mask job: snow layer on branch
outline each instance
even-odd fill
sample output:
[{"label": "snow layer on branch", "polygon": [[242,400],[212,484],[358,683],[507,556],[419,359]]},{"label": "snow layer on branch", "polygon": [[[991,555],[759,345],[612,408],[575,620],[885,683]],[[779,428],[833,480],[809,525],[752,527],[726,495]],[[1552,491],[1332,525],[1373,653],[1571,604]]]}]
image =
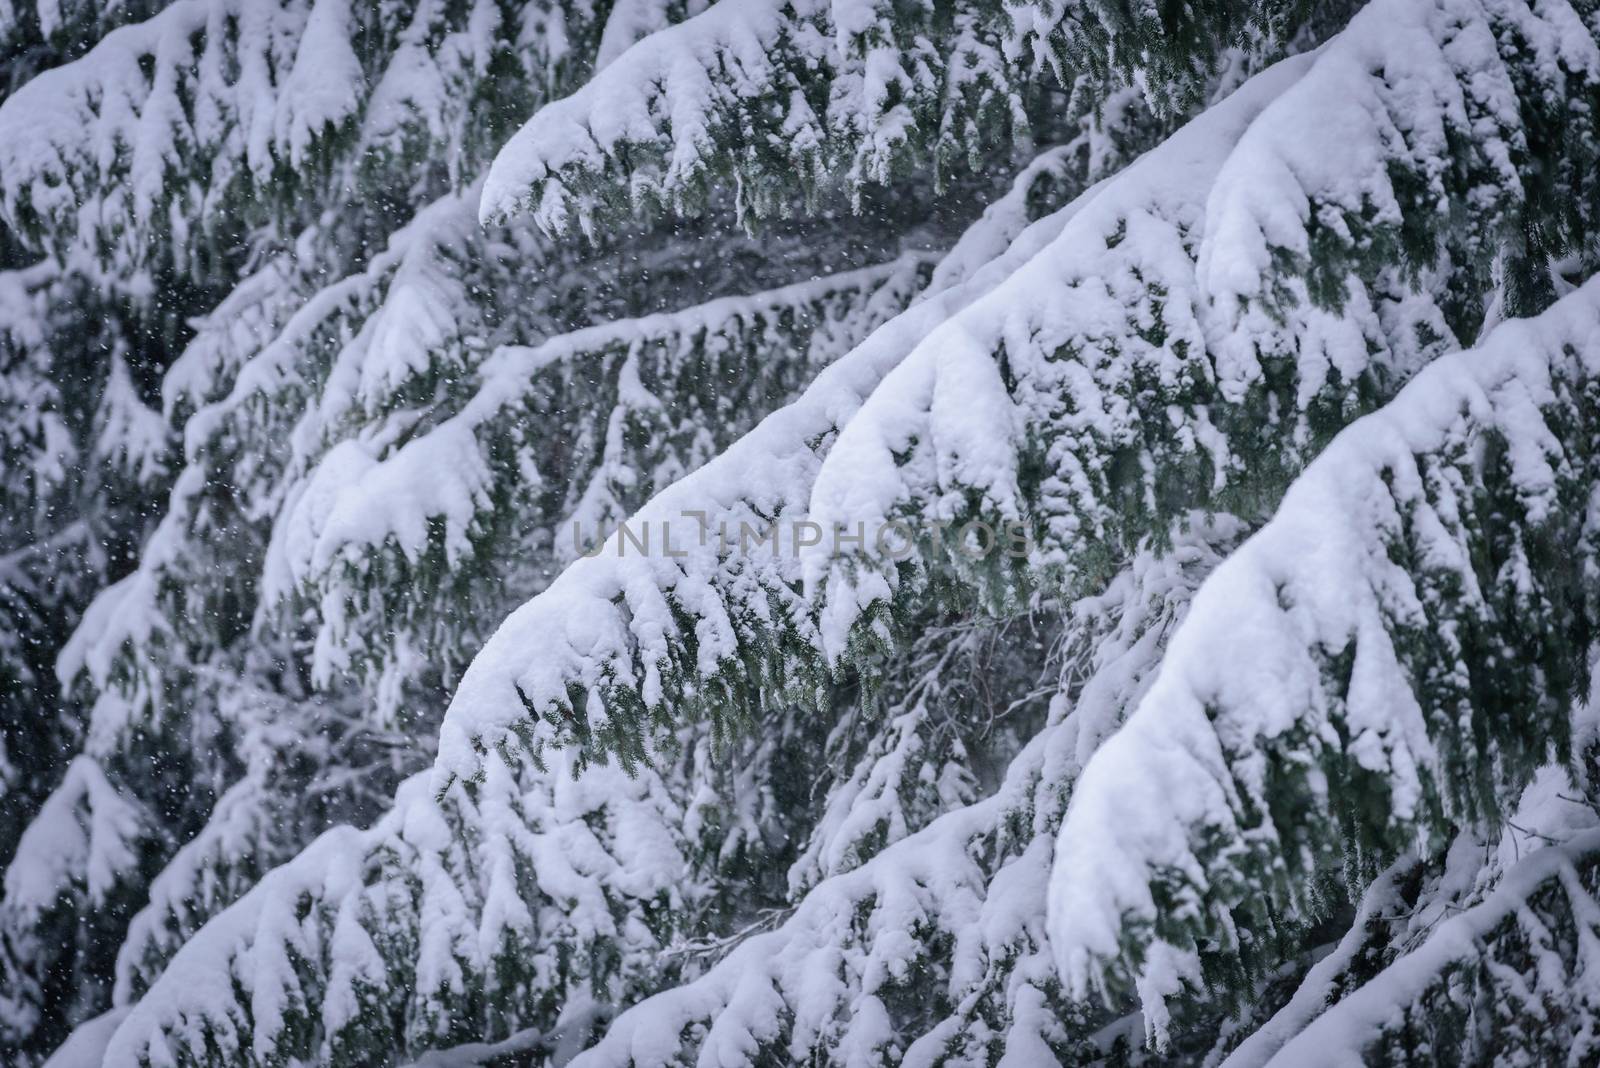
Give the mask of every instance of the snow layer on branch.
[{"label": "snow layer on branch", "polygon": [[[195,623],[224,610],[220,607],[257,576],[239,572],[251,553],[236,540],[223,551],[218,525],[239,533],[241,524],[218,522],[238,506],[215,498],[219,482],[225,482],[249,498],[268,501],[279,492],[275,483],[308,437],[316,449],[362,401],[378,402],[380,389],[327,388],[326,347],[344,338],[351,321],[385,330],[387,364],[375,359],[365,365],[379,384],[426,369],[452,355],[438,330],[417,331],[413,319],[398,324],[375,313],[388,295],[403,297],[413,317],[431,308],[408,282],[420,268],[414,266],[461,229],[474,226],[463,197],[451,195],[423,210],[360,270],[333,282],[315,281],[324,262],[310,254],[298,267],[276,259],[254,275],[213,316],[202,322],[194,340],[170,370],[165,385],[167,410],[190,415],[184,422],[183,467],[172,484],[163,516],[143,545],[137,570],[98,595],[57,660],[57,675],[64,686],[83,686],[95,702],[89,737],[96,752],[108,752],[132,724],[163,721],[173,659],[199,662],[213,652],[209,630]],[[207,564],[219,550],[232,554],[225,570],[207,573]],[[216,581],[220,573],[232,576],[232,584]]]},{"label": "snow layer on branch", "polygon": [[71,1025],[103,1010],[100,964],[114,942],[115,918],[127,909],[145,875],[149,854],[164,832],[144,806],[120,795],[97,762],[81,754],[67,765],[65,776],[26,825],[4,878],[4,896],[0,898],[0,1042],[9,1051],[26,1051],[31,1040],[62,1041]]},{"label": "snow layer on branch", "polygon": [[[460,608],[460,576],[476,577],[507,553],[536,551],[547,565],[570,559],[624,518],[627,506],[703,464],[728,439],[910,301],[925,278],[926,257],[914,253],[891,263],[673,312],[586,327],[530,346],[503,346],[461,376],[473,389],[447,418],[441,403],[414,425],[352,435],[340,431],[339,399],[355,396],[367,410],[420,375],[415,363],[437,364],[467,330],[458,282],[413,252],[395,273],[382,306],[337,359],[316,420],[308,419],[295,434],[296,454],[264,563],[259,629],[270,629],[291,596],[310,595],[318,614],[311,678],[319,686],[375,660],[374,677],[417,670],[413,660],[426,654],[438,665],[464,663],[486,632],[469,628],[455,644],[411,623],[436,599],[442,614]],[[410,597],[385,609],[392,618],[373,621],[374,573],[406,583]],[[520,584],[495,591],[496,608],[537,591]],[[392,689],[380,681],[380,703],[392,704]],[[552,454],[568,457],[561,470],[548,470]],[[399,627],[401,636],[386,646],[380,635]]]},{"label": "snow layer on branch", "polygon": [[118,954],[113,1004],[127,1006],[142,992],[204,919],[219,912],[252,885],[275,855],[273,831],[293,822],[270,808],[285,799],[271,795],[261,773],[253,770],[221,796],[201,832],[179,849],[149,886],[148,903],[134,916]]},{"label": "snow layer on branch", "polygon": [[[524,402],[550,367],[576,360],[592,362],[609,352],[624,352],[633,369],[620,372],[636,388],[641,353],[662,349],[667,363],[690,360],[702,346],[740,354],[741,359],[777,359],[774,349],[784,347],[779,320],[786,315],[811,319],[821,356],[783,356],[809,366],[827,362],[827,349],[840,347],[828,334],[832,326],[848,340],[888,317],[909,299],[923,256],[913,255],[888,264],[829,276],[766,293],[721,299],[689,309],[589,327],[536,345],[500,348],[478,368],[479,388],[461,412],[375,463],[369,452],[330,454],[310,479],[299,507],[289,509],[284,521],[299,529],[284,540],[282,566],[294,580],[304,581],[326,572],[341,555],[359,561],[388,540],[413,561],[427,549],[431,522],[443,522],[447,557],[471,551],[468,536],[480,513],[491,507],[492,469],[478,436]],[[338,448],[360,450],[361,444],[349,440]],[[866,321],[836,322],[853,313]],[[623,397],[621,402],[639,406],[637,398]]]},{"label": "snow layer on branch", "polygon": [[985,209],[981,223],[968,228],[957,243],[941,260],[928,288],[935,292],[961,282],[1003,253],[1013,240],[1035,219],[1030,213],[1030,201],[1039,185],[1067,172],[1074,154],[1099,131],[1087,130],[1071,143],[1050,148],[1036,156],[1018,172],[1009,190]]},{"label": "snow layer on branch", "polygon": [[[573,563],[543,592],[508,617],[463,676],[441,729],[439,770],[444,779],[475,776],[483,752],[521,740],[542,747],[529,733],[554,724],[580,725],[587,734],[613,740],[629,762],[645,755],[639,723],[623,716],[610,731],[604,702],[615,698],[619,708],[658,711],[697,701],[710,707],[810,695],[815,679],[814,634],[797,591],[799,576],[794,543],[822,454],[885,373],[944,319],[988,290],[1036,253],[1076,210],[1071,205],[1025,229],[1003,254],[962,284],[930,296],[879,328],[850,353],[822,371],[798,399],[772,415],[702,468],[668,488],[628,519],[626,526],[636,539],[654,527],[657,551],[626,551],[620,527],[593,556]],[[739,688],[738,657],[761,649],[768,696]],[[678,530],[669,555],[659,541],[664,525]]]},{"label": "snow layer on branch", "polygon": [[1177,534],[1169,551],[1142,550],[1101,596],[1084,599],[1068,615],[1070,658],[1048,723],[1010,764],[995,794],[944,815],[923,830],[878,852],[854,870],[828,876],[802,894],[794,913],[772,931],[752,936],[702,976],[656,995],[620,1014],[597,1044],[574,1061],[575,1068],[762,1063],[764,1059],[844,1065],[1051,1064],[1069,1050],[1093,1054],[1087,1013],[1061,998],[1043,926],[1052,840],[1083,761],[1118,724],[1155,675],[1168,634],[1183,620],[1191,594],[1240,535],[1240,524],[1224,516],[1209,524],[1196,517],[1193,531]]},{"label": "snow layer on branch", "polygon": [[[1441,831],[1450,820],[1492,819],[1512,808],[1525,783],[1551,754],[1565,755],[1574,699],[1582,699],[1587,653],[1568,638],[1589,624],[1580,584],[1596,547],[1586,520],[1595,476],[1586,411],[1600,368],[1600,283],[1589,283],[1536,319],[1502,325],[1476,350],[1436,361],[1382,409],[1347,428],[1295,481],[1271,522],[1209,579],[1169,649],[1156,683],[1125,726],[1089,762],[1060,835],[1050,897],[1050,934],[1064,979],[1080,994],[1110,978],[1134,980],[1157,1022],[1162,1000],[1201,980],[1202,952],[1228,957],[1270,943],[1276,926],[1316,915],[1309,881],[1353,857],[1389,854]],[[1358,810],[1336,807],[1352,790],[1368,800]]]},{"label": "snow layer on branch", "polygon": [[78,55],[116,26],[148,17],[165,6],[169,0],[0,0],[0,53],[6,57],[5,68],[0,74],[0,99],[8,96],[43,69],[60,63],[64,58]]},{"label": "snow layer on branch", "polygon": [[[211,246],[217,229],[292,215],[294,189],[332,177],[352,189],[379,175],[379,167],[427,147],[446,178],[461,183],[482,154],[482,118],[470,106],[475,97],[511,87],[514,80],[488,83],[490,63],[518,46],[514,58],[537,85],[546,85],[556,61],[540,47],[548,38],[519,41],[521,26],[504,24],[498,5],[482,0],[459,6],[426,0],[398,5],[352,4],[347,0],[179,0],[144,21],[113,30],[80,59],[36,76],[0,105],[0,213],[23,236],[59,253],[74,248],[125,278],[156,260],[203,277],[228,250]],[[508,102],[517,107],[539,98],[518,81]],[[427,188],[413,173],[406,180],[414,188]]]},{"label": "snow layer on branch", "polygon": [[[625,53],[571,97],[542,109],[501,151],[491,169],[483,200],[483,218],[496,221],[534,204],[541,227],[562,230],[575,220],[590,228],[596,196],[630,200],[685,207],[685,197],[702,198],[721,148],[716,130],[751,127],[740,185],[740,212],[752,197],[758,210],[768,209],[775,177],[758,159],[764,153],[786,153],[781,170],[794,169],[806,186],[816,181],[831,162],[824,151],[831,126],[859,125],[856,169],[862,179],[882,176],[894,148],[906,139],[915,109],[939,98],[942,62],[926,40],[908,56],[893,45],[873,47],[863,39],[886,28],[891,10],[869,2],[843,6],[809,1],[778,5],[770,0],[724,0],[682,25],[655,33]],[[982,66],[997,65],[999,54],[992,41]],[[798,79],[801,70],[825,71],[834,77]],[[889,106],[890,85],[910,100]],[[828,86],[826,98],[817,99],[816,81]],[[642,160],[624,168],[623,156]],[[739,72],[723,82],[722,69]]]},{"label": "snow layer on branch", "polygon": [[[1025,568],[966,564],[949,539],[929,539],[915,563],[960,575],[1002,605],[1039,581],[1095,584],[1107,556],[1189,507],[1269,500],[1334,430],[1387,395],[1420,365],[1450,348],[1455,329],[1474,330],[1490,280],[1483,266],[1512,247],[1545,196],[1531,194],[1548,164],[1522,165],[1535,139],[1559,169],[1586,169],[1597,141],[1593,106],[1550,111],[1553,100],[1594,99],[1600,90],[1600,48],[1576,11],[1562,3],[1529,6],[1517,0],[1376,0],[1318,52],[1271,67],[1090,194],[1052,245],[1010,279],[934,332],[875,391],[825,460],[809,509],[823,529],[879,529],[896,520],[925,531],[937,523],[1025,524],[1034,542]],[[878,632],[910,569],[870,551],[840,554],[825,540],[804,554],[808,590],[822,590],[822,637],[832,658]]]},{"label": "snow layer on branch", "polygon": [[1585,1064],[1600,1051],[1600,845],[1600,833],[1592,829],[1551,841],[1509,866],[1487,899],[1442,921],[1426,941],[1326,1011],[1278,1052],[1280,1062],[1312,1068],[1352,1068],[1396,1057],[1424,1038],[1432,1055],[1459,1063],[1521,1055],[1531,1062]]},{"label": "snow layer on branch", "polygon": [[[129,343],[116,322],[85,325],[76,312],[95,297],[93,283],[47,259],[24,269],[0,272],[0,465],[6,476],[0,483],[6,523],[0,525],[1,571],[20,566],[71,521],[67,514],[83,519],[83,506],[72,501],[74,495],[100,493],[112,497],[111,484],[130,497],[157,483],[165,472],[168,437],[160,416],[147,405],[134,381]],[[115,511],[114,506],[87,509],[93,516]],[[83,345],[91,351],[80,354],[73,345]]]},{"label": "snow layer on branch", "polygon": [[78,1026],[67,1040],[44,1063],[43,1068],[101,1068],[104,1052],[114,1031],[126,1014],[126,1009],[111,1009]]},{"label": "snow layer on branch", "polygon": [[6,874],[0,912],[21,914],[25,921],[55,906],[74,883],[83,885],[90,901],[99,905],[138,864],[140,843],[148,832],[147,818],[138,808],[120,796],[107,781],[99,765],[89,757],[79,756],[68,765],[65,777],[24,832]]},{"label": "snow layer on branch", "polygon": [[[1568,768],[1548,764],[1537,773],[1501,830],[1467,826],[1458,831],[1445,851],[1427,858],[1409,849],[1362,891],[1352,922],[1339,942],[1313,954],[1318,958],[1299,979],[1291,995],[1248,1031],[1240,1030],[1224,1052],[1226,1068],[1262,1068],[1305,1029],[1396,962],[1426,946],[1440,925],[1455,915],[1483,904],[1500,886],[1506,873],[1546,845],[1566,844],[1594,829],[1600,818],[1585,800],[1573,796],[1573,781]],[[1528,1020],[1529,1003],[1519,998],[1516,969],[1505,969],[1485,985],[1501,1006],[1516,1006],[1508,1015]],[[1500,1031],[1496,1052],[1511,1055],[1521,1041],[1508,1028]],[[1544,1028],[1536,1026],[1521,1034],[1537,1043]],[[1533,1020],[1543,1011],[1533,1007]],[[1452,1060],[1471,1061],[1465,1054]]]},{"label": "snow layer on branch", "polygon": [[[48,510],[59,493],[86,464],[65,400],[52,326],[74,294],[56,264],[43,262],[24,269],[0,272],[0,356],[5,372],[0,378],[0,466],[8,476],[0,485],[0,495],[8,521],[0,532],[0,552],[6,553],[0,583],[19,581],[17,552],[47,526]],[[100,440],[116,451],[117,439],[103,435]],[[139,451],[128,441],[129,454]],[[130,420],[130,426],[142,427],[138,420]]]},{"label": "snow layer on branch", "polygon": [[[405,1020],[404,1049],[411,1054],[474,1039],[525,1019],[558,1019],[565,1009],[631,997],[658,964],[662,925],[686,906],[685,862],[676,832],[684,820],[651,774],[631,779],[615,768],[594,768],[575,778],[569,765],[540,775],[496,762],[471,796],[459,787],[437,801],[424,774],[401,787],[393,810],[368,832],[345,827],[330,831],[190,937],[118,1029],[107,1052],[106,1068],[184,1064],[215,1048],[231,1060],[272,1062],[286,1056],[355,1063],[371,1025],[386,1043],[395,1014]],[[247,997],[235,997],[237,977]]]},{"label": "snow layer on branch", "polygon": [[936,173],[959,160],[975,161],[993,147],[1009,148],[1012,130],[1027,127],[1049,70],[1062,86],[1081,92],[1097,81],[1103,99],[1113,82],[1134,74],[1159,106],[1187,99],[1243,25],[1254,24],[1269,39],[1287,31],[1288,9],[1275,4],[1196,4],[1179,11],[1136,5],[1065,2],[945,8],[897,5],[876,0],[721,0],[682,24],[652,34],[617,58],[572,96],[544,107],[500,151],[489,174],[482,205],[485,220],[499,220],[530,209],[541,227],[553,233],[579,224],[587,233],[634,208],[659,206],[683,213],[700,207],[714,177],[733,175],[741,217],[787,210],[796,186],[808,193],[833,180],[858,193],[862,184],[886,182],[906,161],[931,156]]}]

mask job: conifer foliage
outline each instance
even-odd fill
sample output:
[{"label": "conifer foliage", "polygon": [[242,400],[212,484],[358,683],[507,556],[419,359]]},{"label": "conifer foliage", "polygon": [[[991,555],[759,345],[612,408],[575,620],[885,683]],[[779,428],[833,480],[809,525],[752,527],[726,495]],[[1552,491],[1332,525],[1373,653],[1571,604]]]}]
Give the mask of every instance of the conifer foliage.
[{"label": "conifer foliage", "polygon": [[1242,3],[566,0],[0,0],[0,802],[0,1060],[20,1068],[435,1065],[1589,1064],[1600,1045],[1600,287],[1600,11],[1585,0],[1252,0]]}]

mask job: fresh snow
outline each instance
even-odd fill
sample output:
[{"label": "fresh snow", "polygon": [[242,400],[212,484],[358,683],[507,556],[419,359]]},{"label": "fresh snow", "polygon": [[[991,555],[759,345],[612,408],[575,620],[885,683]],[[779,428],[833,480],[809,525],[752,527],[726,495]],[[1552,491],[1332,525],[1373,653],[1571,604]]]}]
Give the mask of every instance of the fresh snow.
[{"label": "fresh snow", "polygon": [[[1539,523],[1559,508],[1558,483],[1585,476],[1546,420],[1562,389],[1586,389],[1600,368],[1600,286],[1591,282],[1536,319],[1504,324],[1479,349],[1433,362],[1389,404],[1341,433],[1290,488],[1273,519],[1210,577],[1168,648],[1157,680],[1128,721],[1088,762],[1060,835],[1050,894],[1050,936],[1064,980],[1079,994],[1098,986],[1102,968],[1122,957],[1129,928],[1148,930],[1158,917],[1157,894],[1181,894],[1202,922],[1229,931],[1242,855],[1259,850],[1296,868],[1304,829],[1327,819],[1326,781],[1317,773],[1308,781],[1305,808],[1280,813],[1267,800],[1271,754],[1284,745],[1303,745],[1313,768],[1337,755],[1371,775],[1366,789],[1381,791],[1388,821],[1402,830],[1424,822],[1424,779],[1448,780],[1431,711],[1419,703],[1407,657],[1395,646],[1403,627],[1434,626],[1429,595],[1394,557],[1396,542],[1469,584],[1456,611],[1487,613],[1485,591],[1471,589],[1468,485],[1452,485],[1445,466],[1453,456],[1474,454],[1491,434],[1506,441],[1509,486],[1529,523]],[[1198,949],[1148,936],[1138,978],[1147,1016],[1159,1021],[1163,1001],[1200,979]],[[1328,652],[1354,650],[1346,693],[1330,689]],[[1238,843],[1237,853],[1210,843]]]},{"label": "fresh snow", "polygon": [[[900,6],[877,0],[393,0],[0,0],[0,699],[0,1058],[26,1068],[393,1064],[439,1068],[530,1058],[586,1068],[783,1061],[846,1065],[1277,1064],[1594,1059],[1600,927],[1600,646],[1593,643],[1600,514],[1593,455],[1600,290],[1592,269],[1600,134],[1600,21],[1571,0],[1368,0],[1361,4]],[[971,560],[969,523],[1029,535],[1024,556]],[[885,560],[872,531],[912,528],[908,559]]]}]

